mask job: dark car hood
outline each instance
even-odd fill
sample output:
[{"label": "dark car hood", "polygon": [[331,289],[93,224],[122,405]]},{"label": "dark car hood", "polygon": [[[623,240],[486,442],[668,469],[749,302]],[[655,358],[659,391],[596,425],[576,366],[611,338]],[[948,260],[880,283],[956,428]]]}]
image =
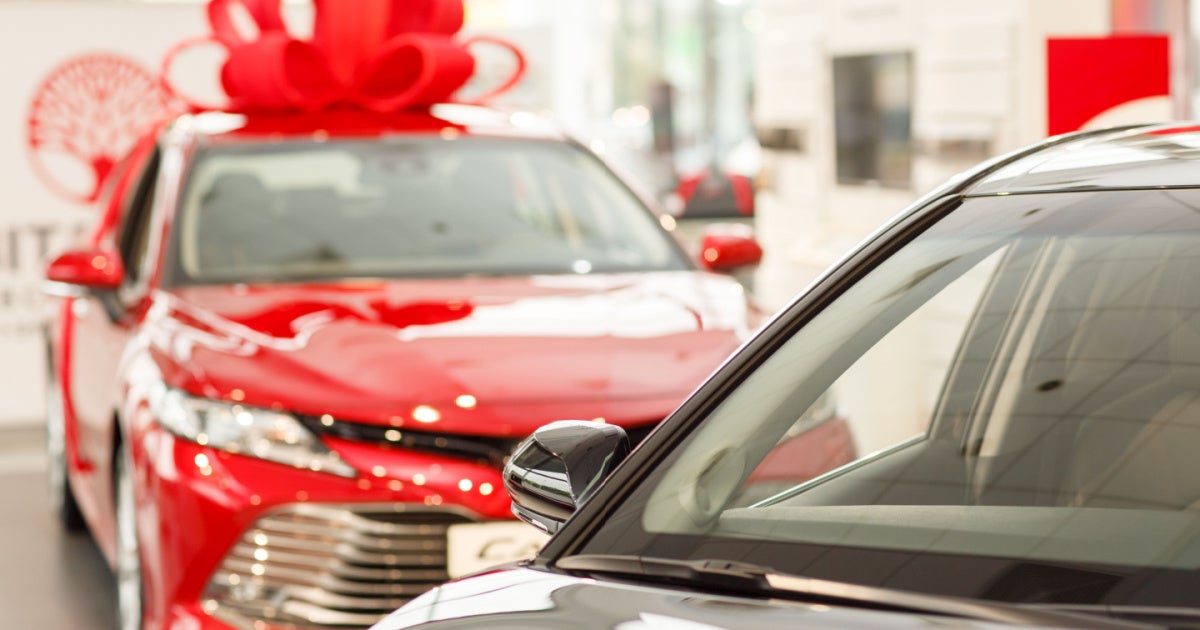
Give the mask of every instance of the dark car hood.
[{"label": "dark car hood", "polygon": [[[687,271],[646,274],[351,282],[324,285],[200,286],[178,288],[162,294],[148,317],[151,343],[168,384],[198,395],[364,422],[427,428],[435,431],[495,435],[524,435],[553,418],[601,418],[626,425],[661,419],[749,334],[748,307],[740,286],[725,277]],[[436,410],[436,422],[416,424],[412,413],[419,405]]]},{"label": "dark car hood", "polygon": [[1008,628],[1012,626],[931,615],[927,616],[773,600],[730,597],[570,576],[532,569],[509,569],[490,572],[448,583],[421,596],[374,626],[371,630],[396,630],[413,627],[445,629],[487,628],[491,629],[586,628],[630,630],[662,630],[777,629],[818,628],[823,630],[905,628]]}]

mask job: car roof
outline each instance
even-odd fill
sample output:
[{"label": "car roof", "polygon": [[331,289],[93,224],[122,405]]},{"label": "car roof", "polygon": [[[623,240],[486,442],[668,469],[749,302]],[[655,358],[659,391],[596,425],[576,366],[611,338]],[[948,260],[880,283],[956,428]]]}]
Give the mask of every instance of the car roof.
[{"label": "car roof", "polygon": [[1200,187],[1200,123],[1170,123],[1087,132],[1047,141],[1039,150],[1023,153],[1014,159],[1001,161],[974,181],[962,194],[981,195],[1097,190]]},{"label": "car roof", "polygon": [[353,109],[334,109],[318,112],[260,112],[248,113],[211,111],[181,116],[171,122],[168,133],[177,141],[209,145],[255,143],[266,141],[357,139],[419,135],[450,137],[470,136],[491,137],[508,137],[560,141],[566,139],[565,134],[551,123],[546,115],[520,111],[511,112],[476,106],[446,104],[420,110],[409,110],[385,114]]}]

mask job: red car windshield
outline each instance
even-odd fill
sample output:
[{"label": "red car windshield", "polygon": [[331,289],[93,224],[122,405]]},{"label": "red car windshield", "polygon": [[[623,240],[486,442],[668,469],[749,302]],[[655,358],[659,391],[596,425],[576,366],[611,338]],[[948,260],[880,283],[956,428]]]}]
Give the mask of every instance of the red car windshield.
[{"label": "red car windshield", "polygon": [[173,228],[167,284],[227,282],[285,282],[331,278],[543,274],[674,270],[690,268],[686,258],[637,197],[593,157],[570,143],[528,140],[411,138],[379,141],[300,142],[210,147],[202,150],[193,164]]}]

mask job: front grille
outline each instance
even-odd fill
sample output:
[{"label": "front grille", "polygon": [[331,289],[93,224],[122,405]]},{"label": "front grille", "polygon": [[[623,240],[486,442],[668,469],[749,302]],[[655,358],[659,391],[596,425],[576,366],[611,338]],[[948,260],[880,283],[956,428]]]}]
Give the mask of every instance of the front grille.
[{"label": "front grille", "polygon": [[473,520],[457,512],[403,504],[341,506],[296,504],[266,514],[244,533],[209,582],[203,604],[207,612],[237,627],[253,628],[255,620],[264,620],[274,627],[324,629],[365,628],[411,599],[448,579],[446,568],[446,533],[449,525]]},{"label": "front grille", "polygon": [[440,455],[465,459],[497,468],[502,467],[512,452],[520,442],[520,438],[508,438],[450,434],[403,429],[338,420],[326,423],[316,416],[296,416],[313,433],[354,441],[376,443],[384,446],[436,453]]},{"label": "front grille", "polygon": [[[443,456],[461,458],[497,468],[503,467],[508,458],[520,443],[522,438],[512,438],[449,434],[396,428],[337,420],[323,422],[320,417],[299,415],[299,419],[309,430],[318,435],[326,435],[351,441],[375,443],[384,446],[436,453]],[[657,426],[657,422],[653,421],[635,426],[624,428],[632,446],[636,446]]]}]

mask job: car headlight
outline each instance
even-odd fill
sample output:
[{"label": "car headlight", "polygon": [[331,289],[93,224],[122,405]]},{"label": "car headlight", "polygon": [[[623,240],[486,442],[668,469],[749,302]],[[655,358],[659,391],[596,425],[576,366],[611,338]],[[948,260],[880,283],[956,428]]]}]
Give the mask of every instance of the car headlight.
[{"label": "car headlight", "polygon": [[159,392],[151,402],[152,409],[160,424],[176,435],[202,445],[313,471],[326,472],[346,477],[357,477],[357,471],[324,445],[317,437],[290,414],[238,404],[193,397],[176,390],[166,389]]}]

